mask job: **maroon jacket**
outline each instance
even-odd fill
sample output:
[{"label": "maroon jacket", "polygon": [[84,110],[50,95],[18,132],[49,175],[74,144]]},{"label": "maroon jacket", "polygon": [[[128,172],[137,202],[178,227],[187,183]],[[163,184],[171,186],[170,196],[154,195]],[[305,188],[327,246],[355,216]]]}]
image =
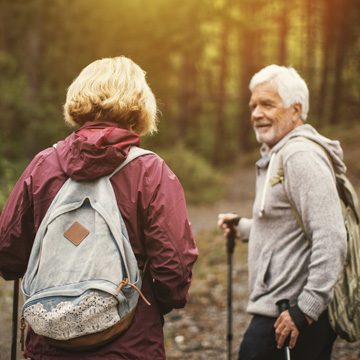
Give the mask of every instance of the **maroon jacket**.
[{"label": "maroon jacket", "polygon": [[[188,219],[183,191],[178,179],[158,155],[149,154],[135,159],[113,177],[112,182],[120,210],[125,222],[133,249],[140,267],[149,259],[149,267],[143,283],[143,293],[150,302],[151,306],[146,305],[140,298],[133,324],[125,333],[107,345],[93,351],[78,353],[64,352],[49,346],[44,340],[29,329],[26,342],[26,355],[34,359],[54,359],[59,360],[84,359],[131,359],[158,360],[165,359],[163,340],[163,315],[175,308],[185,307],[192,274],[192,266],[198,255]],[[56,148],[48,148],[35,157],[17,182],[3,210],[0,220],[0,275],[8,280],[19,278],[24,274],[36,232],[52,200],[66,179],[70,177],[78,181],[94,179],[111,173],[126,157],[131,145],[139,145],[139,137],[132,132],[122,129],[111,123],[100,123],[88,122],[80,129],[58,143]]]}]

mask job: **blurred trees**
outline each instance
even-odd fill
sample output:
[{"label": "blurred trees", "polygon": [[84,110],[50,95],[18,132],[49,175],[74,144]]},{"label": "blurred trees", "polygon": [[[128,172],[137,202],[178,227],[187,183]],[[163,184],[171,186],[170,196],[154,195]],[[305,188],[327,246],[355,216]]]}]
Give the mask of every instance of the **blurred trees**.
[{"label": "blurred trees", "polygon": [[51,0],[0,0],[0,156],[15,161],[22,160],[54,142],[70,130],[63,125],[62,109],[67,87],[82,68],[97,58],[124,55],[131,58],[147,71],[148,80],[157,97],[162,115],[159,134],[147,140],[145,145],[155,148],[168,148],[179,142],[213,163],[230,164],[235,154],[249,150],[255,146],[248,118],[248,83],[252,75],[262,67],[272,63],[294,66],[306,80],[310,88],[311,102],[310,122],[323,126],[360,121],[360,79],[360,3],[356,0],[291,0],[160,0]]}]

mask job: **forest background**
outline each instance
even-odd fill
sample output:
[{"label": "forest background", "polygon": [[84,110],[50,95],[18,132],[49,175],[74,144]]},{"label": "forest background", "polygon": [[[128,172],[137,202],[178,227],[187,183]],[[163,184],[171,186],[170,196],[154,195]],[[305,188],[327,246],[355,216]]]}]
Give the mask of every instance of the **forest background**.
[{"label": "forest background", "polygon": [[248,83],[252,75],[264,66],[273,63],[294,66],[309,84],[311,102],[309,122],[325,133],[337,134],[338,130],[350,129],[350,137],[359,134],[360,102],[360,2],[356,0],[105,0],[0,0],[0,208],[14,180],[34,154],[57,141],[69,132],[62,119],[62,108],[67,88],[83,67],[98,58],[122,55],[130,57],[146,71],[148,80],[157,98],[160,112],[160,130],[157,135],[146,139],[143,145],[161,153],[183,182],[190,202],[212,201],[222,193],[218,191],[222,178],[213,169],[232,166],[236,158],[252,152],[257,146],[250,127],[248,106],[249,96]]},{"label": "forest background", "polygon": [[[62,110],[67,88],[83,67],[99,58],[123,55],[131,58],[147,72],[147,79],[157,99],[159,108],[159,133],[143,140],[143,146],[159,153],[176,173],[184,186],[192,221],[202,256],[196,266],[191,298],[186,311],[174,314],[167,322],[166,345],[169,359],[181,358],[196,359],[218,359],[224,348],[225,299],[219,300],[224,291],[226,264],[223,239],[215,228],[217,212],[228,210],[250,211],[254,188],[253,163],[258,156],[258,148],[250,125],[248,103],[250,94],[248,84],[252,74],[271,63],[295,67],[307,82],[310,92],[310,111],[308,122],[324,134],[342,141],[350,176],[360,190],[360,149],[358,145],[360,132],[360,0],[26,0],[0,0],[0,211],[15,181],[26,165],[37,152],[55,143],[71,131],[64,125]],[[239,248],[237,270],[237,317],[236,339],[240,338],[246,325],[246,248]],[[1,332],[0,351],[7,358],[10,315],[11,301],[11,287],[0,280]],[[360,359],[357,345],[351,348],[339,343],[334,359]],[[183,343],[178,335],[182,326],[196,343]],[[230,201],[218,204],[225,198]]]}]

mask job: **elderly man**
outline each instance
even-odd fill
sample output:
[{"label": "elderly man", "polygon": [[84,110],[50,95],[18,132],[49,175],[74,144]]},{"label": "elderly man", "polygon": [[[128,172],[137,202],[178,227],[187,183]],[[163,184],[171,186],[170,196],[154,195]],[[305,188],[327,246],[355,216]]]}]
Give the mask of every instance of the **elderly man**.
[{"label": "elderly man", "polygon": [[[255,74],[250,83],[251,96],[250,101],[251,121],[257,140],[261,145],[261,159],[256,162],[256,191],[252,219],[241,218],[236,228],[240,239],[249,240],[248,260],[250,295],[247,311],[253,316],[240,347],[239,359],[283,359],[283,347],[288,338],[292,359],[321,360],[329,359],[336,335],[332,330],[328,320],[327,307],[332,297],[332,291],[343,265],[346,251],[346,234],[335,182],[335,174],[346,171],[339,142],[330,140],[321,135],[310,125],[304,124],[308,111],[308,88],[304,81],[294,69],[271,64]],[[229,230],[228,220],[234,219],[235,214],[219,214],[219,225],[226,235]],[[289,308],[279,314],[278,303],[282,300],[288,300]]]}]

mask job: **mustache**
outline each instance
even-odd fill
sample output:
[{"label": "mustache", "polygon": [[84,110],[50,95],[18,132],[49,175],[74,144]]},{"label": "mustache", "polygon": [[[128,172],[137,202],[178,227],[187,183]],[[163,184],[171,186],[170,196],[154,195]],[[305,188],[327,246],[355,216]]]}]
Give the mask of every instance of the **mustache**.
[{"label": "mustache", "polygon": [[272,123],[268,121],[258,120],[257,121],[253,121],[253,126],[257,127],[266,126],[272,125],[270,124]]}]

